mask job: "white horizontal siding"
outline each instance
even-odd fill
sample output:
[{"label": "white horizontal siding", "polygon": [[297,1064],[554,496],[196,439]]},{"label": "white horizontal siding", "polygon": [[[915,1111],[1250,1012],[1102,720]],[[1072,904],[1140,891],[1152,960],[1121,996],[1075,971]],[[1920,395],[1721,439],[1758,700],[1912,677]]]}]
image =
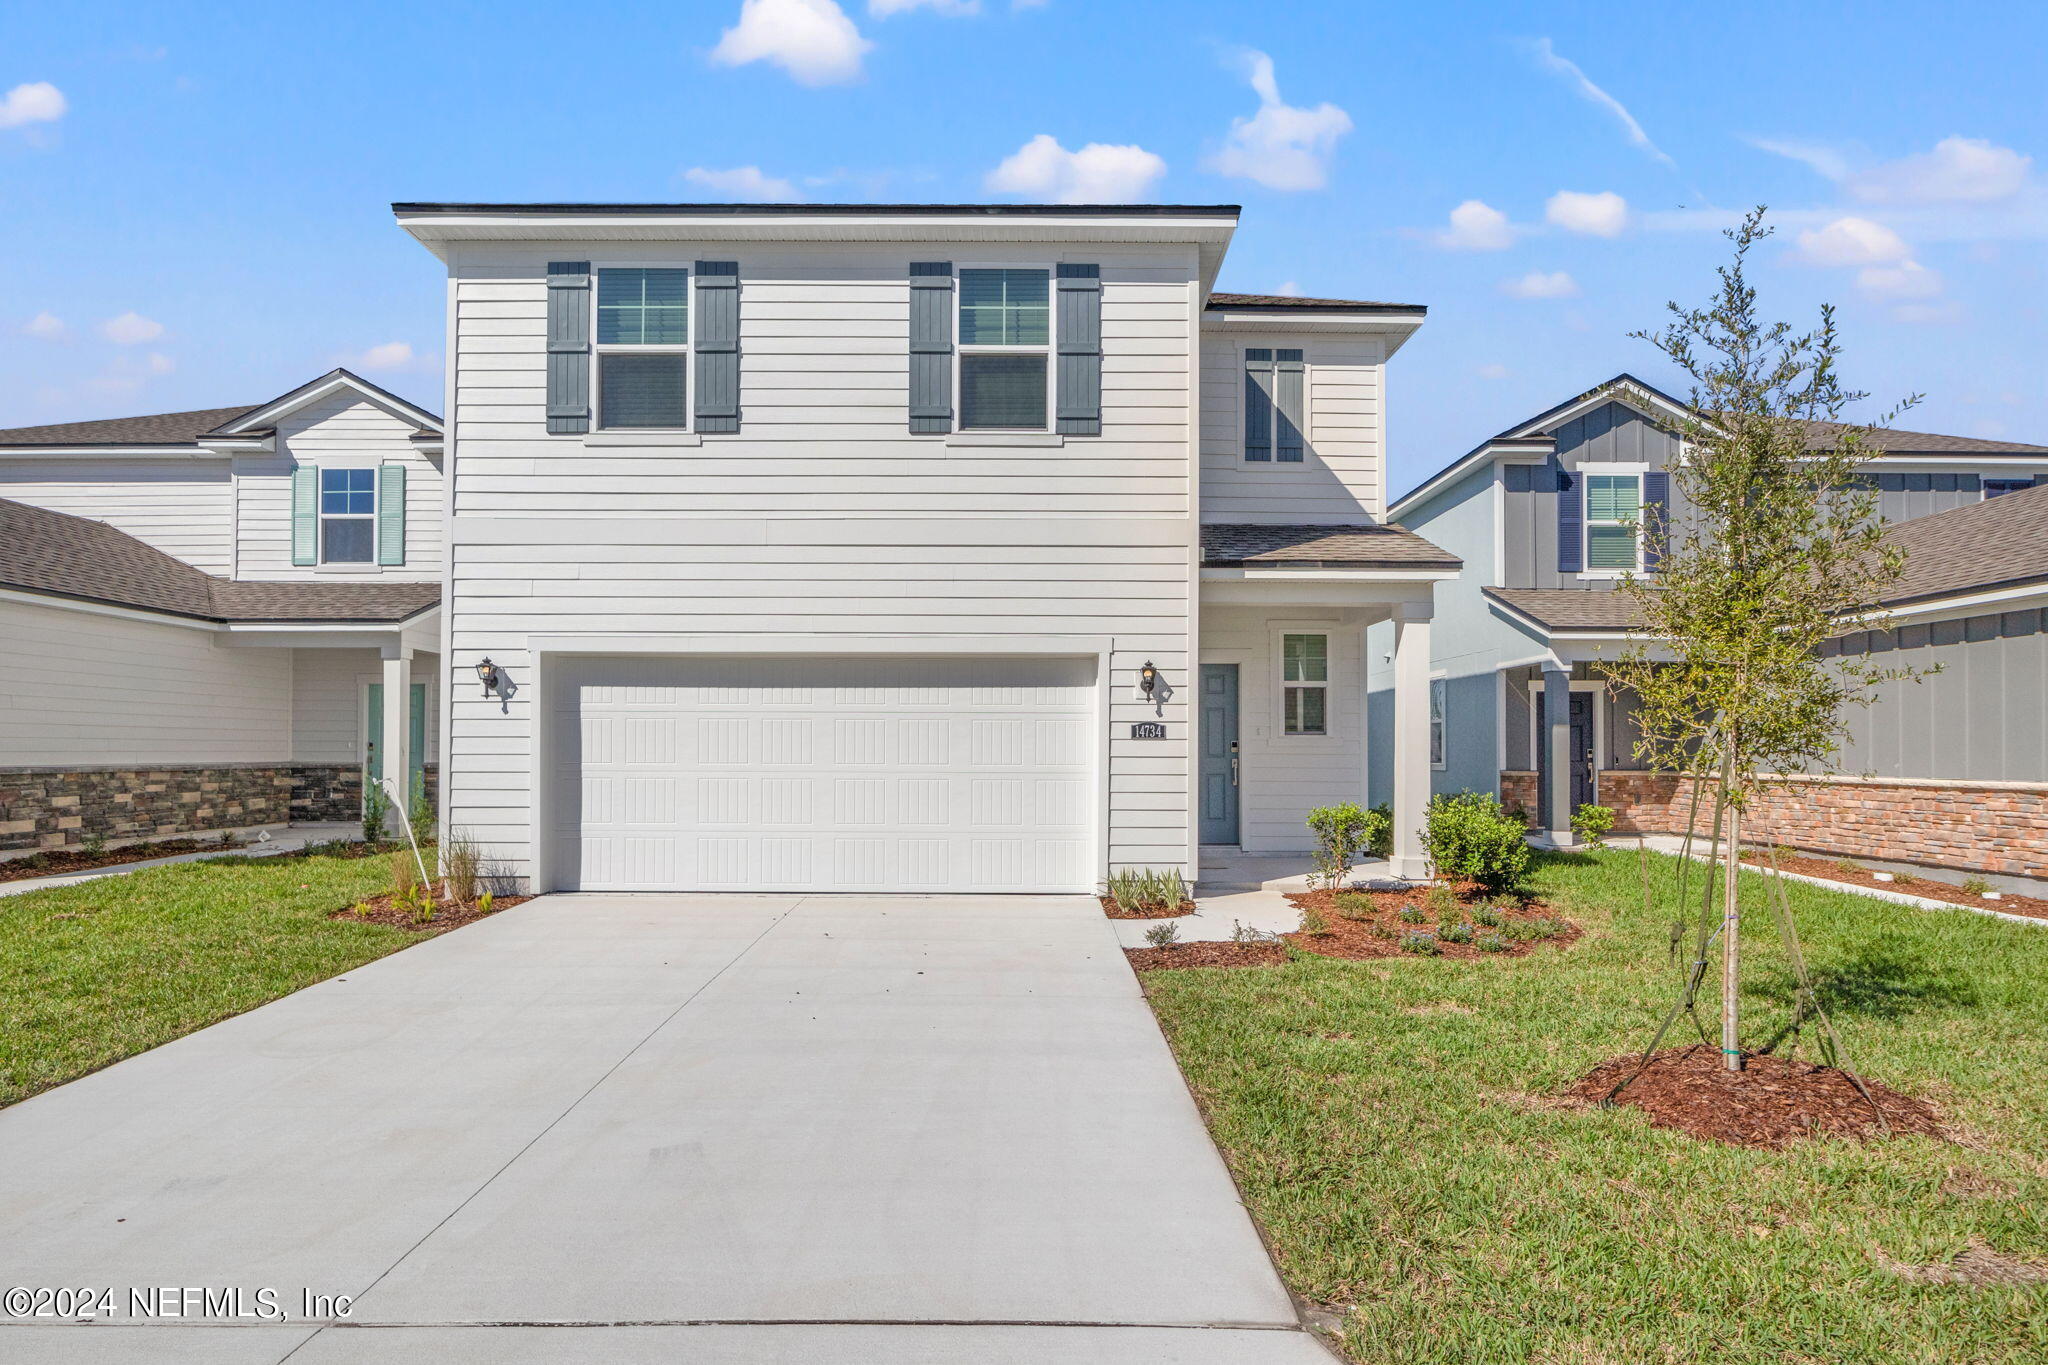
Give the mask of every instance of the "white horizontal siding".
[{"label": "white horizontal siding", "polygon": [[0,497],[103,522],[209,573],[227,575],[232,561],[232,534],[230,465],[226,459],[137,459],[78,456],[74,457],[0,460]]},{"label": "white horizontal siding", "polygon": [[[436,463],[413,448],[409,439],[415,425],[346,390],[299,408],[279,420],[274,451],[235,458],[235,525],[238,538],[236,576],[251,580],[333,579],[437,580],[441,571],[443,506],[441,472]],[[406,563],[402,566],[351,565],[346,575],[291,563],[291,471],[300,464],[340,468],[397,464],[406,467]]]},{"label": "white horizontal siding", "polygon": [[[1321,335],[1234,334],[1211,332],[1202,337],[1201,391],[1202,518],[1210,522],[1354,522],[1381,517],[1385,506],[1381,397],[1384,351],[1376,338]],[[1305,357],[1306,457],[1301,463],[1247,462],[1243,459],[1243,350],[1245,346],[1301,348]]]},{"label": "white horizontal siding", "polygon": [[[303,763],[360,765],[364,757],[362,728],[367,685],[382,682],[380,654],[376,649],[310,649],[296,649],[292,692],[293,758]],[[427,763],[438,763],[439,727],[434,721],[441,681],[438,655],[423,654],[413,657],[413,680],[427,684]]]},{"label": "white horizontal siding", "polygon": [[58,608],[0,602],[0,698],[0,765],[133,765],[288,761],[292,756],[293,650],[221,648],[209,631]]}]

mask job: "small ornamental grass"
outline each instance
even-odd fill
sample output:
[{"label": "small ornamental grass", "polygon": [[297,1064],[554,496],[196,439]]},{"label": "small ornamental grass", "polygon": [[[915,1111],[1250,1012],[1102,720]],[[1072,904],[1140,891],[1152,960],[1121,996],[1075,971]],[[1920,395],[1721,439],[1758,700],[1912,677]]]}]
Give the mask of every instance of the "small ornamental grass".
[{"label": "small ornamental grass", "polygon": [[1105,882],[1105,892],[1123,914],[1131,914],[1151,909],[1172,909],[1187,903],[1190,898],[1186,881],[1178,869],[1159,870],[1126,868],[1110,873]]}]

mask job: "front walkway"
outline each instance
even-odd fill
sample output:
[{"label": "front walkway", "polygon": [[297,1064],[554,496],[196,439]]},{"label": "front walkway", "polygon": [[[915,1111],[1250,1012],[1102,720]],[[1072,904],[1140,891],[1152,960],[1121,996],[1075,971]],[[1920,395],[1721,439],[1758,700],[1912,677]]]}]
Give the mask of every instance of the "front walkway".
[{"label": "front walkway", "polygon": [[[0,1286],[112,1286],[115,1310],[93,1325],[29,1326],[0,1317],[0,1359],[267,1362],[658,1360],[1290,1363],[1330,1359],[1298,1322],[1097,904],[1088,897],[875,897],[545,896],[0,1112]],[[282,1325],[202,1326],[203,1306],[137,1326],[130,1287],[267,1290],[297,1320],[306,1294],[352,1296],[348,1315]]]}]

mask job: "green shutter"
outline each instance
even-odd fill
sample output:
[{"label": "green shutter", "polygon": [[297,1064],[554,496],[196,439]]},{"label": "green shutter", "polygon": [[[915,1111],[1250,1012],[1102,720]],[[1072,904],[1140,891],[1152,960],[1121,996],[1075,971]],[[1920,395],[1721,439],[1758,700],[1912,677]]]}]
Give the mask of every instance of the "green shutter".
[{"label": "green shutter", "polygon": [[291,478],[291,561],[294,566],[312,566],[318,564],[318,528],[319,471],[317,466],[301,465],[294,467]]},{"label": "green shutter", "polygon": [[376,547],[377,563],[382,566],[402,566],[405,562],[405,504],[406,470],[403,465],[387,464],[380,467],[377,485],[377,534]]}]

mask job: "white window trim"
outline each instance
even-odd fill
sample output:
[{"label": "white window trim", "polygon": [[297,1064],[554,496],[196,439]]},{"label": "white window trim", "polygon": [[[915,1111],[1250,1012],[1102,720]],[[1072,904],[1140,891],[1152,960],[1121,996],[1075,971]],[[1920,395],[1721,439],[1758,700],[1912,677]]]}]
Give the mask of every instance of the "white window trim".
[{"label": "white window trim", "polygon": [[[955,434],[1000,436],[1006,434],[1053,433],[1055,425],[1057,375],[1053,363],[1058,323],[1058,286],[1056,265],[1043,262],[976,261],[955,264],[953,287],[953,313],[952,382],[956,413]],[[963,342],[964,273],[971,270],[1043,270],[1047,279],[1047,342],[1040,346],[967,344]],[[1021,427],[966,426],[962,360],[968,355],[1039,355],[1045,359],[1045,411],[1041,425]]]},{"label": "white window trim", "polygon": [[[1311,348],[1304,338],[1272,338],[1239,341],[1236,348],[1234,380],[1236,385],[1235,428],[1238,468],[1265,471],[1278,469],[1305,470],[1315,463],[1311,457],[1315,447],[1311,424],[1315,410],[1313,389],[1316,367],[1311,360]],[[1248,457],[1245,436],[1248,391],[1250,383],[1248,349],[1297,349],[1302,352],[1303,378],[1302,410],[1300,428],[1303,445],[1303,459],[1299,462],[1282,462],[1277,459],[1277,435],[1273,459],[1252,462]]]},{"label": "white window trim", "polygon": [[[589,285],[589,332],[592,364],[589,385],[591,416],[589,436],[654,435],[689,433],[693,431],[696,381],[691,360],[697,316],[695,292],[696,274],[693,263],[670,261],[593,261]],[[607,270],[654,270],[683,270],[685,277],[685,341],[680,344],[601,344],[598,340],[600,274]],[[684,424],[674,427],[608,427],[604,425],[602,367],[605,354],[681,354],[683,361],[684,387]]]},{"label": "white window trim", "polygon": [[[376,465],[322,465],[318,467],[316,495],[316,569],[329,572],[371,572],[378,569],[379,508],[381,504],[382,469]],[[325,482],[328,473],[351,472],[367,468],[371,473],[371,511],[367,514],[329,514],[324,510]],[[366,560],[331,560],[327,557],[326,526],[329,521],[364,521],[370,524],[370,554]]]},{"label": "white window trim", "polygon": [[[1643,519],[1645,475],[1653,469],[1648,463],[1601,463],[1581,463],[1576,470],[1578,487],[1574,495],[1580,499],[1582,544],[1581,557],[1584,567],[1577,576],[1581,579],[1611,581],[1644,574],[1643,557]],[[1593,521],[1589,514],[1590,478],[1603,475],[1634,476],[1638,484],[1638,515],[1634,524],[1635,564],[1627,568],[1592,568],[1590,564]],[[1622,524],[1603,520],[1600,526]]]},{"label": "white window trim", "polygon": [[[1335,643],[1347,633],[1340,621],[1268,621],[1270,670],[1273,686],[1271,707],[1273,742],[1284,745],[1331,745],[1338,741],[1338,718],[1335,705],[1340,655]],[[1326,678],[1320,683],[1289,682],[1285,676],[1285,639],[1286,635],[1322,635],[1325,641]],[[1286,727],[1286,690],[1290,687],[1320,687],[1324,693],[1324,729],[1320,732],[1290,733]]]},{"label": "white window trim", "polygon": [[[1432,758],[1430,765],[1433,771],[1446,771],[1448,767],[1448,735],[1449,723],[1448,673],[1444,671],[1432,672],[1429,682],[1430,690],[1430,747],[1441,758]],[[1439,708],[1436,704],[1438,688],[1442,689],[1443,705]]]}]

